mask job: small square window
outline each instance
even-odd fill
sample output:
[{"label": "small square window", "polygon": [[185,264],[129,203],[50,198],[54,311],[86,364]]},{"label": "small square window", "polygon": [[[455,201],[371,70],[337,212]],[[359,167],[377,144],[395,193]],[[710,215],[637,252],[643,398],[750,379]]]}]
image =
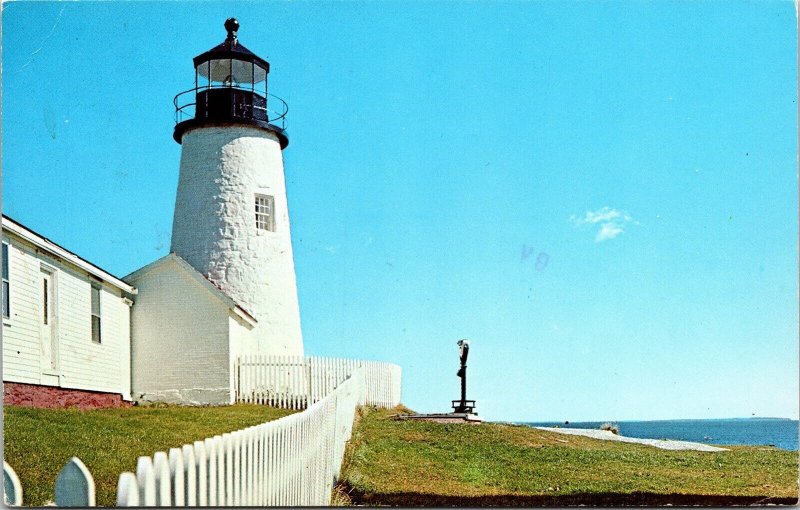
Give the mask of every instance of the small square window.
[{"label": "small square window", "polygon": [[259,230],[275,231],[274,210],[274,196],[255,194],[255,212],[256,228]]}]

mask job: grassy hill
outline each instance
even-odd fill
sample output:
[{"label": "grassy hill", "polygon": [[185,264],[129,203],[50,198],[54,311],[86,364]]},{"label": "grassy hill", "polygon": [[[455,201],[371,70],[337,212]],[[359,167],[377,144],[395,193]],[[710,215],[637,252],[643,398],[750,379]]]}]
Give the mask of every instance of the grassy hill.
[{"label": "grassy hill", "polygon": [[766,503],[795,504],[798,498],[798,453],[767,447],[749,447],[733,446],[726,452],[667,451],[648,446],[605,441],[546,432],[527,427],[495,424],[465,425],[391,420],[394,411],[368,410],[360,419],[347,453],[346,462],[338,491],[340,502],[371,505],[440,506],[523,505],[527,506],[596,505],[717,505]]},{"label": "grassy hill", "polygon": [[85,410],[71,409],[41,409],[7,406],[3,408],[4,452],[5,459],[17,473],[21,480],[25,506],[40,506],[53,499],[55,480],[61,468],[73,456],[80,457],[95,479],[97,505],[114,507],[119,474],[125,471],[135,472],[137,457],[146,456],[219,434],[230,432],[279,418],[295,411],[256,405],[237,404],[232,406],[209,407],[147,406],[118,409]]}]

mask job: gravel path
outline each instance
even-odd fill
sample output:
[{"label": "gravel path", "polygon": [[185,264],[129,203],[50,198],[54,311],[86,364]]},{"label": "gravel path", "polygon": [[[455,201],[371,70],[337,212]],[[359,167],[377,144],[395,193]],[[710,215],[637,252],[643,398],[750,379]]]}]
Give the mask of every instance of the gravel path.
[{"label": "gravel path", "polygon": [[727,449],[694,442],[671,440],[664,440],[633,438],[621,436],[614,434],[611,431],[594,429],[558,428],[546,427],[534,427],[541,430],[563,434],[584,436],[597,439],[642,444],[668,450],[692,450],[710,452],[714,452],[727,451]]}]

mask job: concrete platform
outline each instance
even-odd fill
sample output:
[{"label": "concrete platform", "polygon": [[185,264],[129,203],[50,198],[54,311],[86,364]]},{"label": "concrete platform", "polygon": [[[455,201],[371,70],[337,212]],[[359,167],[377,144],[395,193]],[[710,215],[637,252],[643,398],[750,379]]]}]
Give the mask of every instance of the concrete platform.
[{"label": "concrete platform", "polygon": [[426,421],[440,423],[480,424],[483,420],[476,414],[470,413],[442,413],[438,414],[410,414],[398,415],[393,418],[400,420],[409,420]]}]

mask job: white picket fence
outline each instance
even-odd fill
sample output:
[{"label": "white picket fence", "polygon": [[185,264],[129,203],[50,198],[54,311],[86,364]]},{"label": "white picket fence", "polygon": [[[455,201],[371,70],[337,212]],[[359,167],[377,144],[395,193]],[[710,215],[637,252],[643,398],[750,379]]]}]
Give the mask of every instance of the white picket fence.
[{"label": "white picket fence", "polygon": [[[356,410],[367,394],[364,390],[368,371],[358,366],[325,396],[312,403],[304,411],[232,433],[219,435],[138,459],[136,473],[128,472],[119,475],[116,506],[322,506],[330,504],[333,484],[338,477],[347,441],[350,437]],[[56,485],[56,505],[61,506],[94,506],[94,483],[89,472],[75,457],[63,470]],[[6,463],[4,484],[8,505],[22,504],[22,488],[13,470]]]},{"label": "white picket fence", "polygon": [[289,356],[249,355],[238,357],[234,373],[237,402],[258,403],[282,408],[303,409],[322,399],[335,389],[339,383],[360,367],[364,372],[364,383],[360,397],[360,404],[391,408],[397,406],[401,398],[401,368],[393,363],[337,358]]},{"label": "white picket fence", "polygon": [[[354,416],[358,405],[393,407],[400,403],[401,367],[390,363],[334,358],[273,356],[243,356],[237,360],[235,373],[236,401],[262,404],[304,411],[270,422],[185,445],[138,459],[136,473],[128,472],[120,474],[117,490],[117,506],[322,506],[330,503],[331,489],[339,474],[346,444],[351,435]],[[92,475],[78,458],[72,458],[58,475],[54,500],[57,506],[95,506],[95,490]],[[14,470],[4,462],[4,490],[6,504],[22,505],[22,487]]]},{"label": "white picket fence", "polygon": [[332,485],[338,476],[346,442],[350,438],[354,417],[364,382],[364,371],[357,369],[329,395],[314,403],[302,412],[235,432],[211,438],[165,452],[158,452],[152,457],[139,457],[136,474],[124,473],[119,477],[117,506],[322,506],[330,503]]}]

